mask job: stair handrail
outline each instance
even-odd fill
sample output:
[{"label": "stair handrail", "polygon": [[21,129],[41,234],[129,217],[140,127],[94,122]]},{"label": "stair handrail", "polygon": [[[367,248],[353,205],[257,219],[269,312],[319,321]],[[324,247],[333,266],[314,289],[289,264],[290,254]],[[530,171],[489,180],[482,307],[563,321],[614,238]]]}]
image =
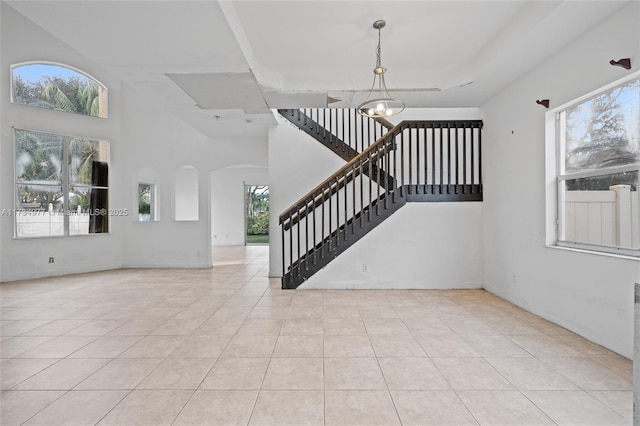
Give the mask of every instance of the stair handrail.
[{"label": "stair handrail", "polygon": [[383,117],[375,117],[373,119],[384,127],[390,130],[394,127],[394,124],[390,122]]},{"label": "stair handrail", "polygon": [[365,157],[368,158],[370,153],[377,150],[377,148],[390,140],[392,140],[406,128],[414,123],[418,123],[422,121],[410,120],[405,120],[394,126],[371,145],[353,158],[343,166],[306,194],[279,215],[279,225],[287,220],[291,214],[296,213],[303,207],[309,204],[317,197],[316,193],[320,192],[320,194],[330,188],[324,188],[331,182],[332,184],[342,174]]},{"label": "stair handrail", "polygon": [[[440,127],[444,128],[455,127],[461,123],[463,123],[471,128],[483,128],[482,120],[462,120],[404,120],[393,127],[380,137],[372,144],[353,158],[330,176],[299,199],[282,213],[279,216],[279,224],[282,224],[295,215],[303,208],[305,208],[329,189],[336,184],[336,179],[343,174],[355,164],[358,164],[365,157],[369,158],[371,152],[376,150],[382,145],[389,142],[407,128],[417,128],[429,124],[435,127]],[[385,126],[392,124],[386,120],[382,119],[385,123],[379,122]]]}]

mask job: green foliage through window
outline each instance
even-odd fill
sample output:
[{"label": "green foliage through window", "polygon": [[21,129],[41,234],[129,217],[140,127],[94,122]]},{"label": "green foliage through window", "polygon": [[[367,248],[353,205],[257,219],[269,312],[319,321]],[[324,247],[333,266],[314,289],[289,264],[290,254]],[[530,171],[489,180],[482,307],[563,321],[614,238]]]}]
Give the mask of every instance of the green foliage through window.
[{"label": "green foliage through window", "polygon": [[106,89],[98,82],[81,73],[60,65],[48,64],[28,64],[12,67],[12,102],[22,104],[55,110],[97,117],[106,118]]},{"label": "green foliage through window", "polygon": [[[255,186],[247,185],[245,188],[245,213],[246,223],[247,243],[260,242],[268,242],[269,226],[269,191],[267,186]],[[256,239],[255,236],[264,236],[267,238]]]},{"label": "green foliage through window", "polygon": [[[108,174],[108,158],[109,144],[104,141],[18,129],[14,129],[15,151],[16,212],[16,236],[20,237],[96,233],[108,232],[108,215],[102,213],[102,209],[107,208]],[[69,220],[72,215],[78,220]],[[98,209],[100,214],[94,214]]]}]

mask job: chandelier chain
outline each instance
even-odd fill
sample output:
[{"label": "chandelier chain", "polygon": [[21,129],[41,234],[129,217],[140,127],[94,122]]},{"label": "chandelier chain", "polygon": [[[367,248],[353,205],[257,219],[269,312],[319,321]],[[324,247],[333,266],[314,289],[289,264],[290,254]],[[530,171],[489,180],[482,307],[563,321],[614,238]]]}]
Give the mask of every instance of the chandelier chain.
[{"label": "chandelier chain", "polygon": [[381,67],[381,30],[379,27],[378,32],[378,36],[377,53],[376,51],[377,58],[376,67],[379,68]]}]

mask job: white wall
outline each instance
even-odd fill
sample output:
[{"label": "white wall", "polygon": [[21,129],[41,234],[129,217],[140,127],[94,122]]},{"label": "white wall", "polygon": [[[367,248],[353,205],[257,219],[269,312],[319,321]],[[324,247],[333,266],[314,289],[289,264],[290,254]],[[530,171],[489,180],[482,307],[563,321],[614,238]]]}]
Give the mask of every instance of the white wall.
[{"label": "white wall", "polygon": [[[210,267],[209,175],[211,154],[210,140],[146,97],[120,81],[32,23],[2,2],[0,84],[6,88],[10,87],[9,66],[15,63],[37,60],[60,62],[83,70],[104,83],[109,89],[109,116],[107,120],[11,104],[7,92],[0,98],[1,113],[0,174],[1,178],[0,209],[14,208],[13,146],[12,127],[107,139],[110,143],[110,209],[129,209],[129,216],[111,217],[110,234],[53,238],[13,239],[13,218],[9,216],[0,217],[0,280],[5,281],[125,267]],[[175,222],[174,217],[175,203],[174,188],[176,171],[183,166],[194,166],[198,173],[199,203],[197,221]],[[149,181],[149,175],[157,187],[160,220],[156,222],[137,222],[137,185],[140,180]],[[48,264],[48,257],[55,257],[55,264]]]},{"label": "white wall", "polygon": [[633,2],[628,6],[536,68],[483,105],[484,129],[483,280],[485,288],[525,308],[626,356],[631,356],[633,343],[633,283],[638,279],[639,263],[633,260],[546,247],[545,208],[545,187],[553,188],[552,182],[545,182],[545,109],[535,103],[536,99],[550,98],[552,108],[567,102],[624,76],[628,71],[609,65],[609,60],[630,56],[635,67],[640,63],[639,3]]},{"label": "white wall", "polygon": [[[332,262],[323,270],[308,280],[304,287],[325,288],[479,288],[481,281],[481,203],[410,203]],[[278,221],[278,215],[346,163],[321,144],[280,118],[279,125],[271,129],[269,136],[269,163],[271,211],[270,275],[282,276],[281,230]],[[433,120],[440,119],[479,119],[479,111],[474,108],[460,109],[433,109],[409,110],[393,118],[396,122],[413,119]],[[466,268],[450,267],[460,261]],[[367,265],[368,272],[363,272],[363,264]],[[425,274],[424,265],[428,266],[429,274]],[[416,261],[418,252],[421,260]]]},{"label": "white wall", "polygon": [[244,185],[268,185],[269,179],[267,167],[228,167],[211,172],[211,239],[212,245],[245,245]]},{"label": "white wall", "polygon": [[[156,188],[159,205],[159,221],[149,222],[137,222],[137,214],[128,217],[124,227],[125,237],[123,265],[127,267],[209,267],[211,263],[209,238],[210,232],[209,207],[209,175],[208,171],[209,143],[208,138],[195,130],[162,108],[147,100],[128,85],[123,84],[123,129],[124,173],[127,178],[123,189],[128,195],[136,193],[139,174],[152,172],[157,177]],[[175,221],[175,181],[176,171],[185,166],[193,166],[198,172],[198,221]],[[128,207],[137,212],[135,197],[128,196]]]},{"label": "white wall", "polygon": [[304,283],[300,288],[371,289],[426,289],[481,288],[481,241],[482,233],[481,218],[482,204],[477,202],[459,203],[408,203]]},{"label": "white wall", "polygon": [[[0,209],[14,209],[14,148],[12,127],[64,134],[103,138],[110,142],[110,208],[120,208],[126,205],[124,194],[116,188],[123,187],[123,143],[120,128],[122,118],[120,82],[108,73],[35,25],[4,3],[0,3],[0,87],[2,87],[0,99]],[[122,267],[123,226],[127,218],[111,217],[110,224],[111,234],[14,240],[14,218],[10,216],[0,216],[0,281],[7,281],[115,268]],[[55,61],[75,67],[88,73],[109,87],[109,119],[102,119],[19,105],[11,104],[8,91],[10,85],[10,65],[33,60]],[[55,264],[48,264],[48,257],[55,257]]]}]

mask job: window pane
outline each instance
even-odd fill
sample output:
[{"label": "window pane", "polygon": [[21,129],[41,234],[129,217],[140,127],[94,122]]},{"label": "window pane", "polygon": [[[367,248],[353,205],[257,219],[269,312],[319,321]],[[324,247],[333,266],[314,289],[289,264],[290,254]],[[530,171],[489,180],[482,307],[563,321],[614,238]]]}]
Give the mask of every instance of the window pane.
[{"label": "window pane", "polygon": [[36,132],[24,130],[15,130],[16,148],[16,179],[18,183],[23,182],[27,182],[35,184],[48,184],[61,183],[62,177],[63,136],[52,134]]},{"label": "window pane", "polygon": [[626,172],[587,178],[566,180],[563,186],[561,199],[564,199],[564,215],[562,223],[562,240],[580,243],[636,249],[640,248],[640,242],[638,236],[638,195],[637,191],[638,177],[638,172]]},{"label": "window pane", "polygon": [[16,194],[17,195],[15,216],[16,220],[16,237],[64,235],[63,193],[61,185],[31,185],[18,184]]},{"label": "window pane", "polygon": [[640,97],[639,80],[634,80],[624,85],[616,88],[566,110],[563,115],[565,122],[565,172],[622,165],[633,163],[639,160],[640,146],[639,138],[640,128],[638,117],[640,116]]},{"label": "window pane", "polygon": [[74,138],[70,140],[69,149],[69,180],[72,190],[74,185],[91,185],[103,187],[108,187],[108,168],[107,164],[109,152],[109,145],[107,142],[81,138]]},{"label": "window pane", "polygon": [[89,234],[89,218],[90,196],[90,190],[88,186],[75,186],[69,193],[69,212],[68,216],[69,224],[69,235],[85,234]]},{"label": "window pane", "polygon": [[141,183],[138,186],[138,221],[151,221],[155,220],[154,215],[154,201],[153,199],[154,185]]},{"label": "window pane", "polygon": [[109,216],[108,193],[108,189],[99,189],[94,187],[89,190],[89,226],[88,233],[109,233]]},{"label": "window pane", "polygon": [[12,77],[12,102],[38,107],[104,118],[107,116],[107,92],[105,87],[95,80],[82,73],[63,66],[51,64],[36,64],[14,66],[11,71]]}]

